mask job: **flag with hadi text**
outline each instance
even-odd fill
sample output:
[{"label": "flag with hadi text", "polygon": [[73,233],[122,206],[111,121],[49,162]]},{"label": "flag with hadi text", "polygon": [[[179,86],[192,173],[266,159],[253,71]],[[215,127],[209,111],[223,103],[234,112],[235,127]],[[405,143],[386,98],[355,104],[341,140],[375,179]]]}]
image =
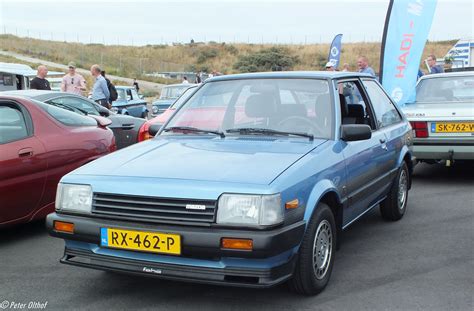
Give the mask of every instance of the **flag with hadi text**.
[{"label": "flag with hadi text", "polygon": [[437,0],[391,0],[389,6],[385,23],[381,52],[380,66],[380,81],[386,90],[399,105],[414,101],[415,95],[415,89],[420,61],[431,26],[437,2]]}]

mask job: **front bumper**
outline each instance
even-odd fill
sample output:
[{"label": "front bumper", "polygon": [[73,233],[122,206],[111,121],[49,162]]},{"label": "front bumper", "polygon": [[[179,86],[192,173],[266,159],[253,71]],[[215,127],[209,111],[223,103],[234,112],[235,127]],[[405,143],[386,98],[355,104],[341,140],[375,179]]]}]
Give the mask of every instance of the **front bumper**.
[{"label": "front bumper", "polygon": [[[291,277],[296,261],[298,247],[304,233],[305,223],[301,222],[288,226],[271,230],[242,230],[203,228],[198,227],[159,225],[124,222],[76,216],[62,215],[54,213],[47,216],[47,225],[50,235],[65,239],[66,245],[64,256],[61,263],[104,270],[111,270],[151,276],[166,279],[236,286],[261,287],[268,287],[276,285]],[[182,254],[178,256],[147,253],[113,249],[100,246],[100,229],[104,227],[133,230],[167,232],[182,235]],[[235,238],[252,238],[254,247],[252,251],[222,250],[219,245],[222,237]],[[54,230],[53,224],[56,220],[74,223],[74,234],[61,233]]]}]

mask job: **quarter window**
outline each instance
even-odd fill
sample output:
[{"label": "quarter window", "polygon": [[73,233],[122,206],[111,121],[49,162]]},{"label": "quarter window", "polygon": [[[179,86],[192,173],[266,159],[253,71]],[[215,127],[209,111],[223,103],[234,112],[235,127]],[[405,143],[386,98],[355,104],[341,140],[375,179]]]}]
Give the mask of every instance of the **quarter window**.
[{"label": "quarter window", "polygon": [[33,101],[41,108],[51,116],[58,121],[68,126],[97,126],[97,122],[90,117],[84,116],[71,111],[48,104],[42,103],[43,102]]},{"label": "quarter window", "polygon": [[390,99],[376,82],[371,80],[365,80],[363,82],[369,96],[370,97],[377,121],[378,127],[385,127],[397,123],[401,121],[401,117],[399,113]]}]

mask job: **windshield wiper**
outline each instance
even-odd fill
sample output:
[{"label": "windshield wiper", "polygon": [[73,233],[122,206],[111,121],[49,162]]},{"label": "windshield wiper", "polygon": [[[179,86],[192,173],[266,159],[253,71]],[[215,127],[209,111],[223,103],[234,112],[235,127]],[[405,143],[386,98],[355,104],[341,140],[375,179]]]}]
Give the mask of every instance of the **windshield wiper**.
[{"label": "windshield wiper", "polygon": [[223,132],[211,130],[195,128],[195,127],[180,126],[177,126],[173,127],[166,128],[162,131],[166,132],[173,131],[185,131],[201,133],[208,133],[217,135],[221,137],[221,138],[225,138],[225,134]]},{"label": "windshield wiper", "polygon": [[291,135],[304,137],[308,137],[311,141],[314,140],[314,136],[312,134],[297,132],[290,132],[274,130],[270,129],[260,128],[235,128],[231,129],[227,129],[226,132],[230,133],[249,134],[273,135],[283,135],[287,136]]}]

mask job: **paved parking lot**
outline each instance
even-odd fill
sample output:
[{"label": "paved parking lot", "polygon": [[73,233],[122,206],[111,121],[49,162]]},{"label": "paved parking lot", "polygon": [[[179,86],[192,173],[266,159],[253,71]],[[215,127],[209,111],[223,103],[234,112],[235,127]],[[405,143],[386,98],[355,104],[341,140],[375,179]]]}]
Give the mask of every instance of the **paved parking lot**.
[{"label": "paved parking lot", "polygon": [[472,310],[474,290],[474,255],[473,251],[474,225],[474,168],[465,164],[453,168],[440,166],[418,165],[415,171],[414,184],[409,196],[408,211],[401,221],[394,223],[384,222],[376,209],[344,232],[342,249],[336,253],[336,261],[331,280],[325,291],[316,297],[304,297],[289,293],[284,285],[268,290],[258,290],[179,283],[104,272],[63,265],[58,262],[63,250],[63,241],[48,236],[41,222],[0,231],[0,309],[3,301],[21,303],[27,306],[31,302],[46,304],[46,310],[86,309],[93,310],[105,309],[210,310]]}]

